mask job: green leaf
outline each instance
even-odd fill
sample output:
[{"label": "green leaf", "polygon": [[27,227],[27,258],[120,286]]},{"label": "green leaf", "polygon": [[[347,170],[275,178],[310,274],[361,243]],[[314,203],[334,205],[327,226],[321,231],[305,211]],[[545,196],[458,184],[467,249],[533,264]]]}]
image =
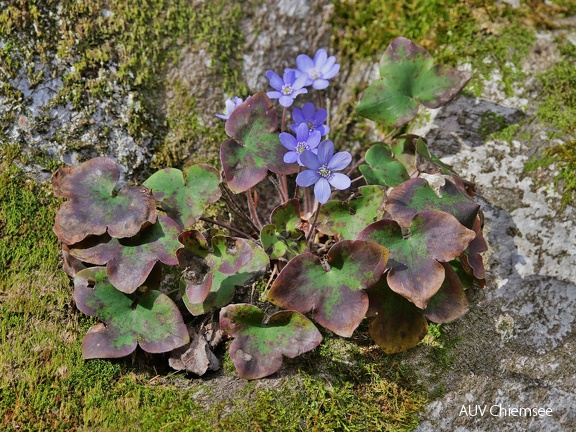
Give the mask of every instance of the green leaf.
[{"label": "green leaf", "polygon": [[288,201],[277,207],[273,211],[270,219],[272,223],[263,227],[261,231],[260,238],[263,246],[271,259],[278,259],[284,257],[288,260],[301,253],[306,249],[305,234],[300,228],[302,222],[298,200],[294,199]]},{"label": "green leaf", "polygon": [[162,209],[183,228],[193,225],[204,213],[206,206],[217,201],[221,195],[219,187],[220,175],[216,169],[207,165],[193,165],[185,168],[184,172],[174,168],[166,168],[155,173],[144,182],[144,186],[152,190],[154,197],[160,204]]},{"label": "green leaf", "polygon": [[393,189],[389,194],[386,209],[390,214],[394,220],[398,221],[402,226],[409,226],[413,217],[419,212],[423,210],[434,210],[443,211],[452,215],[463,225],[468,228],[472,229],[475,220],[480,206],[448,180],[445,180],[445,184],[439,190],[441,196],[440,198],[429,185],[427,181],[421,178],[415,178],[407,181]]},{"label": "green leaf", "polygon": [[428,108],[437,108],[452,100],[472,76],[469,72],[462,72],[450,67],[433,66],[433,59],[427,51],[406,38],[398,37],[390,44],[383,55],[380,68],[380,78],[375,81],[366,89],[357,109],[359,115],[390,126],[399,127],[407,123],[416,115],[420,103]]},{"label": "green leaf", "polygon": [[280,142],[277,130],[278,120],[272,103],[264,92],[259,92],[249,98],[234,110],[225,124],[226,132],[230,138],[224,141],[221,146],[220,157],[228,187],[235,193],[246,191],[260,182],[267,176],[269,170],[278,174],[292,174],[298,171],[298,164],[286,164],[283,160],[286,150]]},{"label": "green leaf", "polygon": [[325,267],[319,257],[309,253],[304,253],[291,260],[282,270],[272,285],[268,295],[269,301],[283,308],[296,310],[303,313],[313,310],[313,317],[319,324],[341,336],[350,337],[365,315],[368,308],[368,298],[363,290],[367,288],[378,280],[384,271],[388,257],[387,249],[365,241],[346,241],[337,242],[326,255]]},{"label": "green leaf", "polygon": [[211,238],[211,248],[207,250],[207,242],[199,232],[193,231],[179,236],[185,247],[178,254],[180,265],[189,271],[183,272],[183,285],[185,285],[185,303],[192,314],[197,315],[203,314],[226,305],[231,301],[234,295],[236,286],[242,286],[265,270],[269,263],[268,256],[259,246],[249,240],[219,235]]},{"label": "green leaf", "polygon": [[421,309],[425,309],[429,300],[440,288],[444,280],[445,272],[440,262],[448,262],[459,256],[466,248],[475,235],[474,232],[464,227],[452,216],[444,212],[425,210],[416,214],[412,220],[410,228],[410,236],[406,238],[397,222],[389,219],[385,219],[370,225],[358,235],[358,239],[373,242],[390,249],[390,258],[387,266],[390,270],[387,277],[387,282],[393,291],[405,297]]},{"label": "green leaf", "polygon": [[97,238],[90,238],[80,243],[75,244],[69,253],[74,257],[82,261],[98,265],[106,264],[107,274],[111,283],[119,290],[125,293],[132,293],[144,282],[158,261],[168,265],[178,265],[178,260],[175,252],[183,246],[178,240],[181,229],[178,224],[166,216],[158,215],[157,223],[143,230],[135,237],[128,239],[117,239],[104,236]]},{"label": "green leaf", "polygon": [[81,241],[91,235],[101,235],[107,232],[111,237],[120,238],[135,236],[140,230],[156,221],[156,203],[150,191],[143,186],[129,186],[122,189],[114,196],[114,189],[120,177],[120,172],[116,162],[110,158],[104,157],[98,157],[76,166],[59,168],[52,179],[55,196],[69,199],[62,204],[55,218],[54,232],[62,243],[70,245]]},{"label": "green leaf", "polygon": [[367,183],[373,185],[377,185],[393,187],[398,185],[410,178],[404,166],[399,160],[395,159],[390,146],[380,143],[376,143],[370,147],[365,156],[365,159],[368,165],[360,165],[359,168]]},{"label": "green leaf", "polygon": [[377,316],[369,323],[369,333],[372,338],[382,349],[386,354],[395,354],[416,346],[427,334],[428,325],[422,311],[409,301],[391,290],[383,277],[379,283],[371,287],[367,291],[370,303],[370,311]]},{"label": "green leaf", "polygon": [[349,240],[353,239],[368,225],[382,218],[384,214],[384,209],[386,201],[386,194],[382,186],[369,185],[360,187],[358,191],[359,195],[346,202],[336,201],[329,201],[322,206],[317,220],[317,229],[321,232],[328,235],[339,235],[342,239]]},{"label": "green leaf", "polygon": [[158,291],[153,290],[142,293],[126,294],[119,291],[111,284],[103,267],[93,267],[81,271],[76,274],[74,282],[74,299],[79,310],[86,314],[100,319],[105,323],[93,326],[83,340],[82,351],[84,359],[101,358],[114,358],[123,357],[133,352],[138,344],[145,352],[156,353],[168,352],[189,342],[189,334],[177,307],[170,298]]},{"label": "green leaf", "polygon": [[281,311],[274,314],[266,320],[262,311],[256,307],[249,304],[237,304],[224,307],[220,313],[220,322],[222,329],[235,338],[230,347],[230,357],[236,368],[240,377],[244,379],[257,379],[273,374],[281,368],[283,356],[293,358],[318,346],[323,338],[312,322],[300,313],[293,311]]}]

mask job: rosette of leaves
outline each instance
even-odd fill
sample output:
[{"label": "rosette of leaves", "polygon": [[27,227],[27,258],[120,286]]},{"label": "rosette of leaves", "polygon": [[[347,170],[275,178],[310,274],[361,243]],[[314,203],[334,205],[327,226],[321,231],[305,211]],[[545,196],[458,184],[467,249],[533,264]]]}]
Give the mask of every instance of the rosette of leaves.
[{"label": "rosette of leaves", "polygon": [[445,278],[445,270],[441,262],[449,262],[457,257],[464,251],[475,236],[474,231],[468,229],[458,222],[455,217],[447,213],[433,210],[425,210],[419,212],[412,218],[408,236],[404,235],[401,227],[396,221],[389,219],[384,219],[368,226],[358,235],[358,239],[373,242],[388,248],[390,252],[390,258],[387,267],[387,283],[393,291],[408,299],[420,309],[425,309],[429,301],[439,290]]},{"label": "rosette of leaves", "polygon": [[52,178],[52,183],[55,195],[67,199],[56,214],[55,223],[53,230],[61,242],[70,245],[78,242],[92,235],[101,235],[107,232],[111,237],[118,238],[132,237],[142,229],[156,221],[156,203],[150,191],[143,186],[126,186],[116,193],[115,188],[120,176],[119,168],[115,161],[107,157],[97,157],[76,166],[59,168]]},{"label": "rosette of leaves", "polygon": [[180,266],[185,268],[181,283],[185,294],[183,298],[186,306],[193,315],[200,315],[225,306],[233,299],[236,286],[242,286],[255,277],[265,271],[269,263],[268,256],[259,246],[250,240],[220,235],[212,236],[210,245],[201,233],[197,231],[184,232],[180,237],[180,241],[184,244],[184,248],[178,252]]},{"label": "rosette of leaves", "polygon": [[386,248],[370,242],[345,240],[336,243],[322,259],[311,253],[304,253],[291,260],[282,270],[272,285],[268,295],[268,300],[280,307],[304,313],[311,311],[314,318],[319,324],[341,336],[350,337],[365,316],[369,304],[368,297],[364,290],[378,281],[385,270],[389,254]]},{"label": "rosette of leaves", "polygon": [[367,290],[370,306],[367,315],[372,316],[376,315],[369,324],[369,333],[373,340],[388,354],[398,353],[417,345],[427,333],[428,327],[427,319],[435,323],[447,323],[456,319],[466,312],[468,308],[468,302],[461,282],[458,276],[448,263],[441,263],[445,273],[445,278],[439,290],[429,301],[426,309],[422,310],[404,297],[391,290],[385,277]]},{"label": "rosette of leaves", "polygon": [[180,226],[167,216],[159,215],[156,223],[144,229],[134,237],[122,239],[113,238],[107,235],[96,237],[92,237],[74,245],[70,250],[70,254],[81,261],[101,266],[106,265],[107,275],[111,284],[119,290],[128,294],[133,293],[139,286],[143,284],[157,262],[161,262],[168,265],[178,265],[178,260],[175,252],[183,246],[177,239],[181,232]]},{"label": "rosette of leaves", "polygon": [[160,208],[183,228],[193,225],[204,213],[206,206],[217,201],[221,195],[219,187],[220,175],[216,169],[208,165],[199,164],[187,167],[183,171],[173,168],[166,168],[155,173],[146,180],[143,185],[151,190],[155,199],[159,202]]},{"label": "rosette of leaves", "polygon": [[298,199],[292,199],[275,208],[272,212],[270,218],[270,224],[264,226],[261,231],[260,237],[263,247],[271,259],[275,259],[284,258],[288,260],[303,252],[306,248],[305,233],[301,230],[302,224],[302,220],[300,216],[300,208]]},{"label": "rosette of leaves", "polygon": [[266,319],[262,311],[255,306],[248,304],[235,304],[223,308],[220,313],[220,324],[223,330],[235,339],[230,346],[229,351],[230,357],[236,368],[240,377],[246,379],[255,379],[265,377],[279,370],[282,365],[282,356],[293,358],[318,346],[322,339],[321,334],[310,320],[303,315],[295,311],[280,311]]},{"label": "rosette of leaves", "polygon": [[338,235],[341,239],[352,240],[368,225],[382,218],[385,212],[386,196],[384,188],[380,186],[369,185],[358,188],[358,194],[346,202],[332,200],[327,202],[320,208],[317,220],[317,228],[321,233],[334,236]]},{"label": "rosette of leaves", "polygon": [[396,127],[401,127],[414,118],[421,104],[428,108],[437,108],[452,100],[470,79],[472,74],[444,66],[434,66],[432,57],[425,49],[415,44],[408,39],[399,36],[387,47],[380,64],[380,78],[373,82],[365,91],[357,108],[358,114],[375,121]]},{"label": "rosette of leaves", "polygon": [[90,328],[82,343],[83,359],[100,358],[115,358],[127,356],[135,350],[138,344],[145,351],[151,353],[161,353],[170,351],[189,342],[189,334],[178,308],[170,298],[159,291],[145,287],[131,294],[122,293],[110,283],[105,267],[91,267],[78,272],[74,280],[74,299],[79,310],[88,315],[97,317],[104,322]]},{"label": "rosette of leaves", "polygon": [[278,126],[278,119],[271,101],[264,92],[259,92],[249,98],[235,109],[226,122],[225,131],[230,138],[221,143],[220,157],[228,187],[235,193],[244,192],[257,184],[267,176],[269,170],[277,174],[292,174],[298,171],[298,166],[294,164],[288,164],[283,161],[285,150],[279,141],[277,130]]}]

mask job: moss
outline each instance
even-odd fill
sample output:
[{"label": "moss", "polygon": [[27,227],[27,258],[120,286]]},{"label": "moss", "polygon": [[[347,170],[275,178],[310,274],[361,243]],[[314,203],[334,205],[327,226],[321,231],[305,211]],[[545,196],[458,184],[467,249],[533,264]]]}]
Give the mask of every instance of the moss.
[{"label": "moss", "polygon": [[510,126],[518,126],[514,125],[508,126],[505,117],[501,116],[494,112],[490,111],[484,111],[480,119],[480,124],[478,130],[478,134],[484,139],[493,134],[497,134],[505,128],[508,132],[503,139],[509,141],[508,137],[511,138],[517,129]]}]

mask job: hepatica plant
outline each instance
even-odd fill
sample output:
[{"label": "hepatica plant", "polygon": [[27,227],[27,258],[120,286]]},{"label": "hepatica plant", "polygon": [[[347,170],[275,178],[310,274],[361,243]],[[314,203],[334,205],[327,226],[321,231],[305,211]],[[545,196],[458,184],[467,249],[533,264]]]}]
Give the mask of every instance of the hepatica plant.
[{"label": "hepatica plant", "polygon": [[[317,327],[349,339],[366,318],[370,336],[389,355],[416,346],[427,333],[428,322],[446,323],[456,319],[467,310],[466,288],[485,285],[485,272],[481,254],[487,250],[479,205],[473,199],[473,186],[432,154],[424,137],[403,133],[364,147],[364,155],[350,155],[345,144],[330,140],[327,110],[321,106],[326,90],[341,66],[321,48],[312,56],[299,54],[295,66],[280,73],[266,71],[270,86],[244,99],[235,96],[226,101],[224,114],[220,114],[228,137],[220,146],[221,169],[202,164],[162,169],[137,186],[118,187],[120,168],[109,157],[98,157],[75,166],[60,168],[52,178],[55,195],[66,199],[56,216],[54,230],[62,244],[65,271],[74,279],[74,299],[79,310],[101,321],[89,330],[82,343],[84,359],[130,356],[137,348],[150,353],[170,353],[170,365],[201,375],[220,366],[212,351],[222,339],[229,338],[230,357],[241,378],[254,379],[268,376],[281,368],[284,356],[292,358],[318,347],[323,337]],[[385,51],[380,64],[380,76],[363,93],[356,112],[387,127],[404,128],[421,108],[435,108],[450,102],[470,79],[470,74],[435,64],[429,53],[406,38],[396,38]],[[225,221],[204,217],[206,209],[221,199],[228,208]],[[176,268],[181,280],[175,284],[161,275],[168,266]],[[266,179],[272,192],[259,196],[253,188]],[[263,209],[274,208],[268,216]]]}]

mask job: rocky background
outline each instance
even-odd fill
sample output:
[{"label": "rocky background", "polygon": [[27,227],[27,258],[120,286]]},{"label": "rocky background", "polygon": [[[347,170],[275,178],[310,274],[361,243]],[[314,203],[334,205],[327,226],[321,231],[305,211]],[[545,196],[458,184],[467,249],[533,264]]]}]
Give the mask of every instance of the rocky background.
[{"label": "rocky background", "polygon": [[[338,340],[327,343],[328,351],[302,361],[339,362],[363,407],[338,399],[346,385],[330,376],[333,370],[321,367],[300,372],[297,360],[276,376],[252,385],[235,379],[233,370],[201,380],[193,377],[159,378],[147,365],[125,363],[107,379],[129,407],[130,397],[119,390],[118,383],[138,390],[140,405],[154,379],[169,387],[175,400],[196,385],[194,402],[218,407],[219,414],[207,423],[212,427],[245,406],[231,400],[242,398],[256,408],[276,389],[313,398],[309,380],[322,381],[323,403],[298,408],[329,420],[280,420],[280,413],[257,416],[245,429],[320,430],[518,431],[576,431],[576,334],[576,213],[573,201],[576,179],[576,3],[570,0],[541,3],[533,1],[359,1],[279,0],[234,2],[190,0],[136,2],[0,1],[0,238],[1,369],[9,371],[2,382],[2,427],[60,428],[107,427],[104,413],[90,417],[85,387],[74,409],[64,404],[66,397],[49,395],[55,411],[45,411],[19,395],[23,390],[36,399],[34,380],[62,389],[70,388],[75,373],[85,377],[88,370],[76,370],[61,351],[77,350],[88,322],[76,317],[73,325],[61,313],[74,314],[67,280],[58,274],[57,244],[49,229],[58,201],[51,196],[48,180],[58,166],[77,163],[97,155],[111,155],[122,165],[124,182],[141,181],[157,168],[203,162],[218,164],[218,147],[223,138],[223,123],[213,115],[223,111],[226,97],[245,96],[268,87],[264,72],[293,66],[297,55],[325,47],[340,59],[341,70],[326,94],[335,146],[361,154],[386,131],[353,115],[359,94],[376,75],[378,56],[395,36],[405,35],[428,48],[438,61],[472,71],[475,76],[461,97],[446,107],[421,114],[412,130],[427,137],[431,149],[465,178],[475,182],[490,250],[484,255],[488,268],[486,288],[469,291],[470,311],[458,321],[435,329],[420,346],[396,356],[383,356],[361,339],[353,349]],[[551,416],[527,417],[480,415],[474,407],[550,408]],[[360,366],[349,352],[359,347],[363,356],[388,368],[365,379],[352,378]],[[57,335],[52,343],[35,341],[32,347],[24,334],[39,325]],[[27,372],[25,363],[47,365],[40,380]],[[375,386],[375,377],[396,389],[394,398]],[[151,425],[173,424],[160,416]],[[191,413],[190,430],[201,421]],[[171,430],[182,430],[179,416]]]}]

